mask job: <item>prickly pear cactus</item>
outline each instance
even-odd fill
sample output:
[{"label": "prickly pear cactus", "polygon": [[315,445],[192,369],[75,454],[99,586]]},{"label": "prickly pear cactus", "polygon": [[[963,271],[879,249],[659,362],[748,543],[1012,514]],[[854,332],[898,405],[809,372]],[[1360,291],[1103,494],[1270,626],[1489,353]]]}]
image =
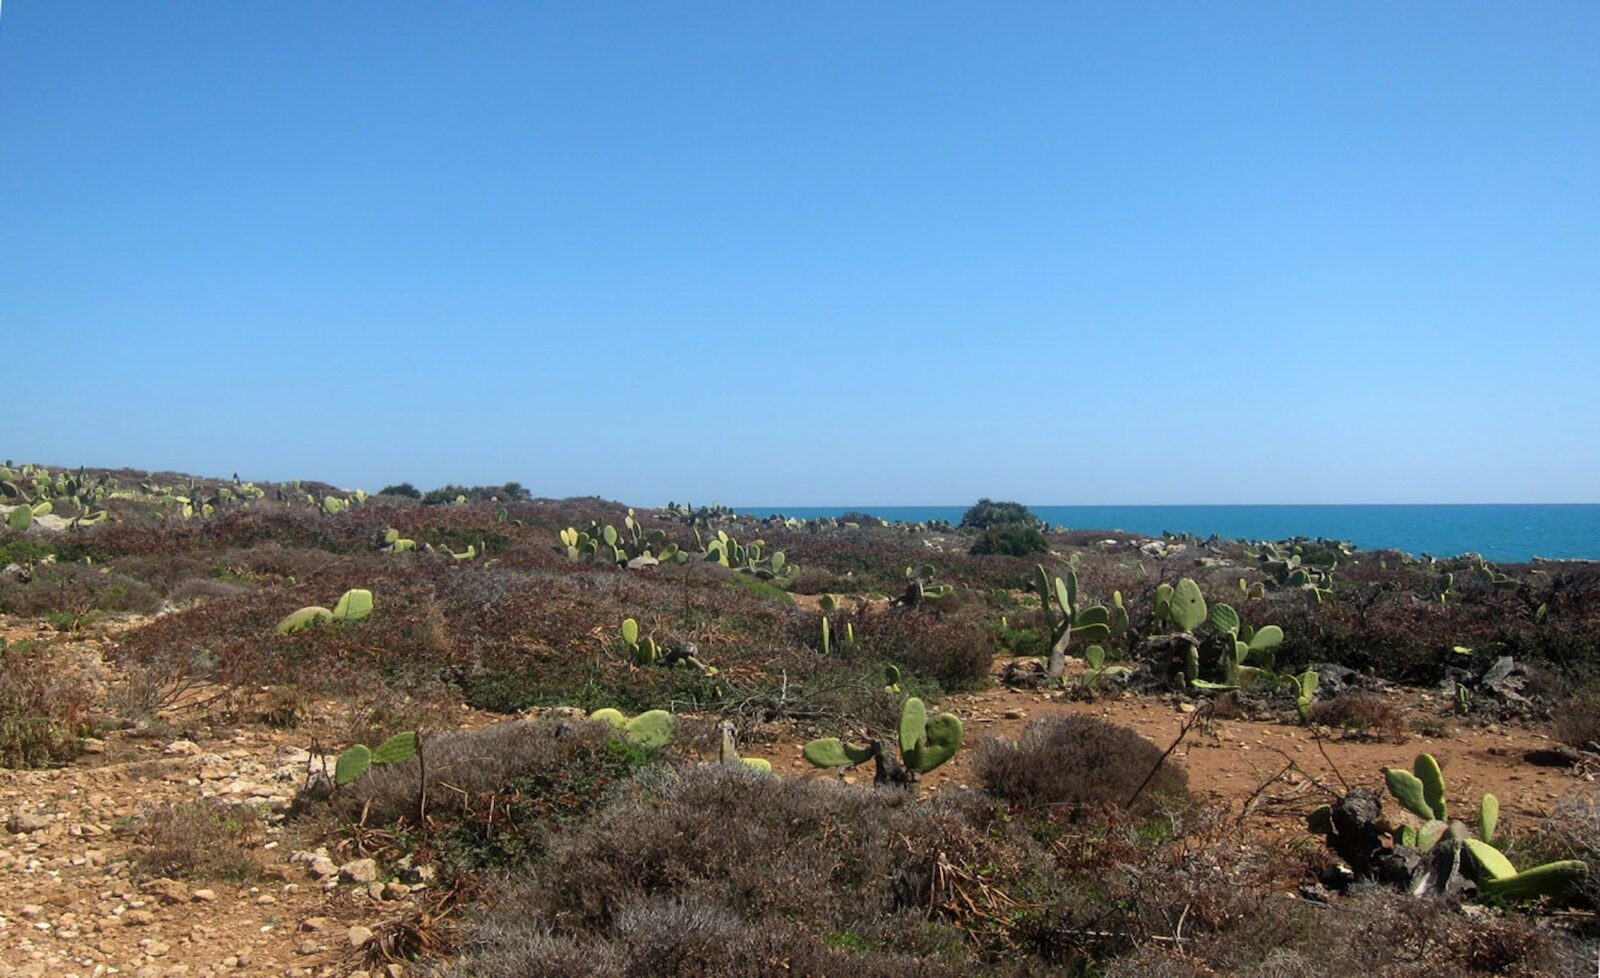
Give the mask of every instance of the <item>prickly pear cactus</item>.
[{"label": "prickly pear cactus", "polygon": [[375,765],[387,765],[401,762],[415,756],[418,750],[418,739],[416,731],[408,731],[391,736],[371,752],[371,763]]},{"label": "prickly pear cactus", "polygon": [[372,762],[372,754],[365,745],[356,744],[340,754],[336,762],[334,783],[336,787],[342,787],[357,779],[368,770]]},{"label": "prickly pear cactus", "polygon": [[286,635],[329,622],[334,619],[334,613],[328,609],[320,606],[311,606],[296,610],[279,622],[276,627],[277,633]]},{"label": "prickly pear cactus", "polygon": [[624,736],[634,744],[649,749],[656,749],[665,747],[672,743],[674,722],[672,714],[664,710],[652,710],[638,715],[627,721],[623,728]]},{"label": "prickly pear cactus", "polygon": [[1197,583],[1189,578],[1184,578],[1173,588],[1169,603],[1169,614],[1174,624],[1183,631],[1192,631],[1206,622],[1208,615],[1206,603]]},{"label": "prickly pear cactus", "polygon": [[371,614],[374,606],[372,591],[365,589],[351,589],[343,594],[332,611],[332,617],[336,620],[348,622],[363,620]]}]

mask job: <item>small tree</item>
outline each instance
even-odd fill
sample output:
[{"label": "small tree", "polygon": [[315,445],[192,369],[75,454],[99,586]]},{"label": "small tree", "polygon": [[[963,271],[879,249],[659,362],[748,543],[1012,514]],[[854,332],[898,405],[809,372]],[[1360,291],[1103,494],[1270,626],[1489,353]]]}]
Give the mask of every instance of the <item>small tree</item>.
[{"label": "small tree", "polygon": [[996,501],[986,498],[982,498],[965,512],[959,526],[964,529],[982,529],[1007,524],[1019,524],[1041,529],[1044,523],[1025,506],[1019,503],[1010,501]]}]

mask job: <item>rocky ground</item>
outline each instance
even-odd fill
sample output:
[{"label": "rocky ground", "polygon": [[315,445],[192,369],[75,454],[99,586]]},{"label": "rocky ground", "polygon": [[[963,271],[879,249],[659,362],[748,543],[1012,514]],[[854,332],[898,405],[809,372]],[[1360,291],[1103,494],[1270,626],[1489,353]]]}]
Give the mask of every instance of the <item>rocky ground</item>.
[{"label": "rocky ground", "polygon": [[[0,772],[0,977],[285,975],[294,976],[402,975],[407,967],[374,954],[373,935],[418,906],[428,890],[429,868],[385,866],[349,854],[297,850],[292,828],[282,818],[311,761],[304,734],[266,729],[187,727],[175,717],[158,729],[114,731],[64,769]],[[1067,712],[1092,713],[1132,727],[1163,748],[1184,734],[1172,756],[1188,771],[1191,787],[1223,799],[1265,831],[1304,834],[1304,814],[1327,797],[1319,787],[1380,781],[1381,771],[1426,749],[1439,757],[1453,793],[1463,798],[1493,791],[1510,821],[1539,819],[1554,800],[1573,791],[1593,791],[1594,771],[1536,763],[1550,743],[1537,727],[1441,722],[1403,744],[1350,737],[1297,725],[1195,717],[1193,704],[1131,694],[1085,702],[1054,694],[999,688],[950,698],[943,705],[966,719],[972,742],[989,735],[1014,737],[1032,717]],[[130,829],[157,807],[211,797],[259,810],[264,815],[260,880],[246,884],[152,878],[133,863],[140,846]],[[829,777],[800,760],[800,733],[744,746],[745,755],[768,757],[785,776]],[[1425,693],[1395,692],[1409,716],[1446,717],[1448,704]],[[929,791],[970,778],[965,754],[929,778]],[[63,657],[92,657],[96,639],[54,640]],[[49,637],[31,624],[12,623],[9,636]]]}]

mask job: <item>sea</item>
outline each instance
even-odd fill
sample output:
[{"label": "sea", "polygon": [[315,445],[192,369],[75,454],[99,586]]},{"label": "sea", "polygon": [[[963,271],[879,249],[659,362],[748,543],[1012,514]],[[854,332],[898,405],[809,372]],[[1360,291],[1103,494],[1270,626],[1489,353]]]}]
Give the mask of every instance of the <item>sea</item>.
[{"label": "sea", "polygon": [[[1364,549],[1397,549],[1414,555],[1453,556],[1470,552],[1499,563],[1524,562],[1535,558],[1600,560],[1600,504],[1375,504],[1367,505],[1041,505],[1029,507],[1044,522],[1065,528],[1116,530],[1152,535],[1168,532],[1256,540],[1279,540],[1297,536],[1341,540]],[[924,522],[939,519],[958,523],[966,506],[800,506],[792,507],[735,507],[739,512],[759,516],[778,514],[799,518],[865,512],[886,520]]]}]

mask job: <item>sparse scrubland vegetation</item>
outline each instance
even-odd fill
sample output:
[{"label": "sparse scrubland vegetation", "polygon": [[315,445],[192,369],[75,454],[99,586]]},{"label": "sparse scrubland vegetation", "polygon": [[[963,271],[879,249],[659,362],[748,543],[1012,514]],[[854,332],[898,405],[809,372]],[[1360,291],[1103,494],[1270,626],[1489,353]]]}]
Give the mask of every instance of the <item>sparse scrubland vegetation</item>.
[{"label": "sparse scrubland vegetation", "polygon": [[[1568,975],[1594,967],[1600,827],[1592,780],[1600,758],[1600,566],[1588,562],[1493,566],[1469,555],[1435,561],[1310,539],[1267,543],[1048,528],[1018,504],[981,500],[956,527],[875,520],[748,518],[720,508],[637,510],[597,499],[535,500],[519,485],[349,492],[314,483],[270,485],[123,471],[71,472],[10,464],[1,469],[0,612],[11,629],[0,655],[0,764],[17,769],[112,763],[116,739],[254,727],[312,750],[293,804],[265,813],[210,798],[152,809],[130,828],[136,875],[249,883],[270,875],[258,839],[269,823],[301,846],[438,871],[403,923],[372,940],[358,965],[408,958],[454,976],[1044,975]],[[1493,726],[1542,736],[1573,790],[1541,811],[1490,806],[1480,785],[1464,799],[1404,741]],[[1232,795],[1203,789],[1184,763],[1188,746],[1230,716],[1305,736],[1277,776]],[[1151,703],[1184,719],[1175,743],[1069,707]],[[1389,774],[1334,762],[1348,746],[1389,751]],[[976,716],[999,690],[1016,690],[1014,716]]]}]

